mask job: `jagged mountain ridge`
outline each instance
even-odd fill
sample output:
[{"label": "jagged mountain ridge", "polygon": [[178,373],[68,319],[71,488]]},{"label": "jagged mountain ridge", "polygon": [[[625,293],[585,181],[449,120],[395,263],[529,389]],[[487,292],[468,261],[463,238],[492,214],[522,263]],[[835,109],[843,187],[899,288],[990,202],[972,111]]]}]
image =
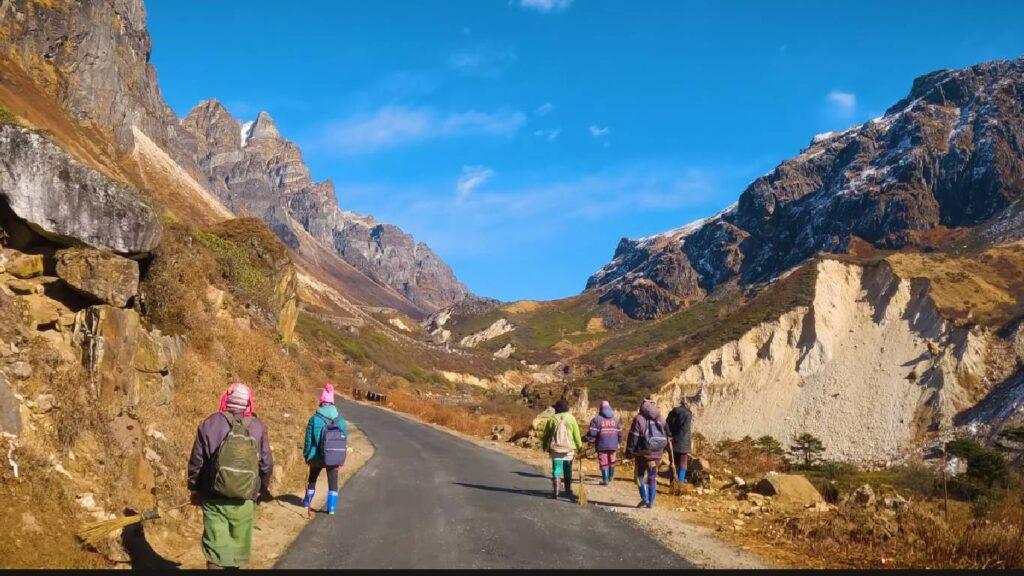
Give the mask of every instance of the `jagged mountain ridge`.
[{"label": "jagged mountain ridge", "polygon": [[287,245],[301,251],[301,243],[296,231],[296,225],[333,250],[347,262],[372,278],[398,291],[422,311],[429,312],[462,300],[468,293],[464,285],[456,279],[450,268],[423,243],[419,243],[396,226],[380,223],[372,218],[340,210],[331,180],[314,182],[297,146],[282,137],[269,114],[261,112],[254,121],[244,123],[234,118],[222,104],[215,100],[207,100],[196,106],[182,122],[197,142],[196,163],[204,174],[209,188],[236,213],[245,212],[263,219]]},{"label": "jagged mountain ridge", "polygon": [[817,135],[803,152],[751,183],[734,206],[710,218],[664,234],[638,240],[622,239],[611,262],[588,279],[587,290],[601,290],[603,300],[617,305],[634,318],[654,318],[698,300],[723,283],[734,281],[745,284],[767,281],[822,252],[845,252],[856,237],[878,248],[895,249],[936,244],[949,237],[951,230],[979,225],[1003,211],[1024,192],[1024,64],[1024,58],[931,73],[916,79],[909,94],[880,117],[842,132]]},{"label": "jagged mountain ridge", "polygon": [[[70,136],[60,129],[53,131],[66,146],[99,170],[147,190],[185,221],[210,224],[230,215],[217,199],[223,199],[236,214],[255,214],[265,220],[291,248],[299,251],[315,276],[358,304],[391,307],[419,316],[460,299],[468,292],[447,267],[427,246],[417,242],[396,227],[340,214],[330,181],[313,183],[296,147],[280,137],[268,116],[250,126],[256,159],[235,169],[263,183],[228,191],[225,186],[207,185],[211,173],[198,165],[214,149],[221,151],[242,148],[240,125],[231,139],[197,140],[195,131],[175,115],[163,99],[150,58],[152,47],[146,26],[146,11],[141,0],[112,0],[89,2],[13,0],[0,4],[0,43],[6,56],[0,64],[1,92],[6,104],[43,127],[54,130],[52,113],[44,102],[52,100],[78,126],[56,126],[77,133]],[[39,89],[45,100],[31,97],[24,88]],[[163,180],[154,182],[153,175],[162,172]],[[123,170],[125,161],[146,166],[133,165]],[[289,196],[275,199],[274,191]]]}]

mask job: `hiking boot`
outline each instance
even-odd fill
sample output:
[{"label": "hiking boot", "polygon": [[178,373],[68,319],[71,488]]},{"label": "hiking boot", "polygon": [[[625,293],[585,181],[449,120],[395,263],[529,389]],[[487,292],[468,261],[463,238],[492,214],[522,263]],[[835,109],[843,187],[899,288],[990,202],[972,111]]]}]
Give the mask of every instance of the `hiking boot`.
[{"label": "hiking boot", "polygon": [[638,508],[650,507],[649,506],[649,504],[645,501],[641,500],[636,506]]},{"label": "hiking boot", "polygon": [[649,502],[645,504],[648,509],[652,509],[654,505],[654,503],[652,502]]}]

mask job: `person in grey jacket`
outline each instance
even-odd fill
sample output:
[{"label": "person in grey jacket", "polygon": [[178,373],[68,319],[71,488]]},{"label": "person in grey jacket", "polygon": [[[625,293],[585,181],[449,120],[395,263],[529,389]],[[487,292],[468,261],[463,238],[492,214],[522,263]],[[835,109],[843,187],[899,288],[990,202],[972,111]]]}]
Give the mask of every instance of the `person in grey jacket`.
[{"label": "person in grey jacket", "polygon": [[[204,529],[201,542],[208,568],[237,567],[249,561],[256,501],[269,498],[268,489],[273,470],[273,460],[266,426],[255,414],[253,394],[247,384],[233,383],[221,398],[219,410],[208,417],[199,425],[188,465],[188,488],[191,493],[191,503],[203,509]],[[259,457],[259,483],[249,499],[231,499],[222,497],[213,491],[216,454],[230,431],[233,419],[248,422],[248,435],[257,441]]]},{"label": "person in grey jacket", "polygon": [[692,412],[689,407],[685,396],[679,406],[675,407],[669,414],[667,418],[667,424],[672,442],[672,449],[678,483],[686,484],[686,478],[689,456],[692,451]]}]

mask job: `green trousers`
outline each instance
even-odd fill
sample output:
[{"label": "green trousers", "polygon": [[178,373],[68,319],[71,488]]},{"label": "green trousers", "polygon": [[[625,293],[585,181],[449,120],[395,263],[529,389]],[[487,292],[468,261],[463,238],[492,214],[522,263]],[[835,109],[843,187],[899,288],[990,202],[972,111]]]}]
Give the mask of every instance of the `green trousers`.
[{"label": "green trousers", "polygon": [[237,567],[249,562],[253,531],[255,503],[251,500],[241,500],[212,497],[203,502],[204,530],[201,543],[207,562],[226,567]]}]

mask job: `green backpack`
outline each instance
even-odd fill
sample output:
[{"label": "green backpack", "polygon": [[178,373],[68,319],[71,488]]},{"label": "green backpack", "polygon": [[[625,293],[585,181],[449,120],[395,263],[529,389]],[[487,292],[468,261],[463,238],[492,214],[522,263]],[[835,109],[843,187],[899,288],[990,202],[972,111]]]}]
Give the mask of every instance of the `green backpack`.
[{"label": "green backpack", "polygon": [[213,492],[225,498],[240,499],[251,499],[257,490],[259,479],[259,456],[258,441],[248,433],[253,418],[236,418],[232,413],[224,412],[231,428],[214,455],[214,479],[212,488]]}]

